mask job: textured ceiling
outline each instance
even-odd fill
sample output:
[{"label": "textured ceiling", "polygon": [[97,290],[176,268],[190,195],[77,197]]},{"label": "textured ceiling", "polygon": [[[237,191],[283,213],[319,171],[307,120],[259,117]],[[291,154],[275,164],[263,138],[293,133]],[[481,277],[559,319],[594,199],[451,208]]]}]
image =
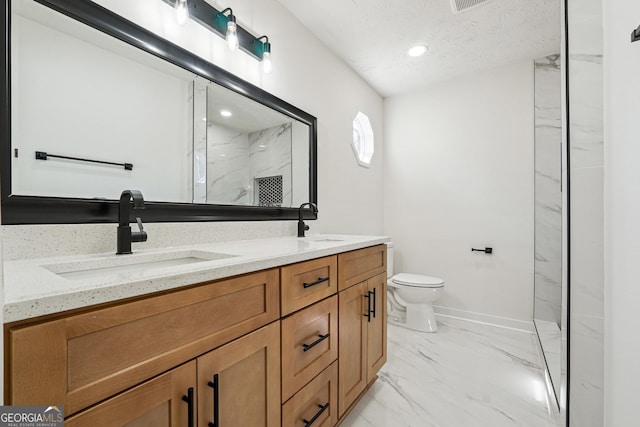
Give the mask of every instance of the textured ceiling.
[{"label": "textured ceiling", "polygon": [[[450,0],[278,0],[324,43],[384,97],[404,93],[453,77],[526,59],[531,59],[559,52],[560,46],[560,0],[490,0],[482,5],[457,14],[453,13]],[[431,49],[429,53],[417,58],[410,57],[405,53],[414,44],[427,44]]]}]

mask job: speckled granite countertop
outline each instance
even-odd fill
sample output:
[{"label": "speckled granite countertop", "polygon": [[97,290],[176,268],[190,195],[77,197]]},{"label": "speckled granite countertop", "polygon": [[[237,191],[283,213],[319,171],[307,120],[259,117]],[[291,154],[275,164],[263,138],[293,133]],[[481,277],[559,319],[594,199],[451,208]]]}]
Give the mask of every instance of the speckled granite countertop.
[{"label": "speckled granite countertop", "polygon": [[4,322],[6,323],[151,293],[261,270],[371,246],[389,241],[388,237],[378,236],[323,235],[312,235],[306,238],[286,237],[172,247],[136,251],[131,255],[117,256],[111,253],[11,261],[4,264],[4,281],[5,291]]}]

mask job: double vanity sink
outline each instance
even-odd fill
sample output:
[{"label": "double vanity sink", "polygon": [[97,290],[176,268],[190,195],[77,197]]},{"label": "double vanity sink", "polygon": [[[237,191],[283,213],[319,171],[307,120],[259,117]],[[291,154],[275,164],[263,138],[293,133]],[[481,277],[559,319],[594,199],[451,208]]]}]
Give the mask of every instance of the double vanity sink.
[{"label": "double vanity sink", "polygon": [[108,413],[111,425],[158,425],[157,419],[168,421],[167,426],[202,425],[245,425],[265,427],[292,427],[315,420],[320,425],[331,427],[338,425],[373,383],[386,359],[386,237],[358,236],[312,236],[304,238],[286,237],[156,249],[135,249],[133,255],[102,254],[5,262],[5,405],[45,405],[55,402],[65,408],[65,426],[101,425]]},{"label": "double vanity sink", "polygon": [[378,236],[316,235],[303,238],[287,237],[226,242],[210,244],[148,249],[135,247],[132,255],[96,254],[12,261],[4,263],[5,292],[4,323],[42,316],[87,306],[179,288],[186,283],[200,283],[362,248],[386,242],[389,238]]}]

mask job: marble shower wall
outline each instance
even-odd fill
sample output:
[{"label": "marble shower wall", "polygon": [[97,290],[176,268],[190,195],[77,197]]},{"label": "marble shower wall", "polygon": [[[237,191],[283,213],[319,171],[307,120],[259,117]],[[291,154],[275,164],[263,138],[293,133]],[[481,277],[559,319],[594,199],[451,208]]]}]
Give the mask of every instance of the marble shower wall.
[{"label": "marble shower wall", "polygon": [[551,55],[534,61],[535,69],[535,220],[535,258],[534,263],[535,287],[534,318],[560,324],[562,305],[562,147],[562,114],[560,110],[560,55]]},{"label": "marble shower wall", "polygon": [[196,80],[193,83],[193,94],[192,92],[193,103],[192,114],[193,118],[199,118],[197,121],[192,119],[193,127],[192,133],[193,149],[192,167],[193,169],[193,179],[191,184],[193,189],[193,203],[206,203],[207,199],[207,121],[201,119],[207,117],[206,104],[207,88],[206,84]]},{"label": "marble shower wall", "polygon": [[[255,178],[267,177],[281,175],[283,187],[283,206],[291,206],[292,200],[292,164],[292,131],[291,122],[282,125],[247,134],[217,125],[212,125],[207,128],[206,159],[207,168],[206,173],[206,203],[245,205],[257,205],[254,195]],[[194,171],[194,178],[197,171],[197,165]]]},{"label": "marble shower wall", "polygon": [[569,78],[568,85],[569,96],[570,200],[570,283],[571,289],[570,312],[570,385],[569,410],[571,427],[601,427],[603,422],[604,346],[604,257],[603,253],[604,235],[603,204],[604,172],[603,137],[603,27],[602,0],[567,0],[569,54],[568,59]]},{"label": "marble shower wall", "polygon": [[534,60],[535,70],[535,247],[534,274],[535,287],[534,318],[555,323],[559,326],[561,321],[562,287],[562,160],[561,85],[560,56],[556,54]]},{"label": "marble shower wall", "polygon": [[249,161],[249,139],[247,134],[217,125],[210,125],[207,131],[207,172],[206,176],[207,188],[207,202],[217,204],[251,205],[253,200]]},{"label": "marble shower wall", "polygon": [[[249,134],[249,167],[251,179],[281,175],[282,176],[283,198],[282,206],[292,206],[292,123],[286,123],[282,125]],[[258,204],[256,199],[253,204]]]}]

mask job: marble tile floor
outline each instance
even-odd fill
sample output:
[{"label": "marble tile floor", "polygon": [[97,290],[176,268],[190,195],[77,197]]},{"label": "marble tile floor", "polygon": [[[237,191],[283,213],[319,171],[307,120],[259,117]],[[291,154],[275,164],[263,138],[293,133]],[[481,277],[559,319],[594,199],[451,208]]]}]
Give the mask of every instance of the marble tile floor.
[{"label": "marble tile floor", "polygon": [[434,334],[416,332],[388,323],[388,359],[377,380],[339,427],[556,427],[553,411],[549,411],[541,361],[535,334],[438,316],[439,331]]}]

